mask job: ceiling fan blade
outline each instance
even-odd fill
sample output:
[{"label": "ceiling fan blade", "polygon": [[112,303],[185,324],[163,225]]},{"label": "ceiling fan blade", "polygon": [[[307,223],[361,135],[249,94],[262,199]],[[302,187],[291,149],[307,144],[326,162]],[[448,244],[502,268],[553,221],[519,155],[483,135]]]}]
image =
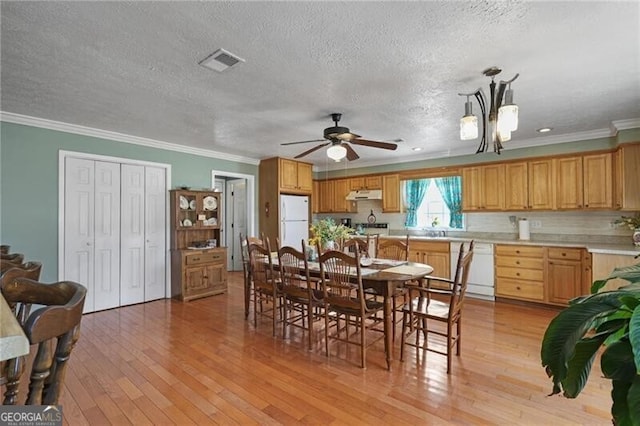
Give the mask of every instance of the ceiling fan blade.
[{"label": "ceiling fan blade", "polygon": [[349,145],[349,144],[345,143],[341,145],[346,148],[347,151],[346,156],[349,161],[353,161],[358,159],[359,158],[360,158],[353,148]]},{"label": "ceiling fan blade", "polygon": [[366,146],[390,150],[397,150],[397,145],[393,143],[382,142],[363,139],[354,139],[349,142],[353,144]]},{"label": "ceiling fan blade", "polygon": [[301,141],[295,142],[282,143],[279,145],[283,146],[299,144],[317,142],[321,142],[326,140],[324,139],[316,139],[314,140]]},{"label": "ceiling fan blade", "polygon": [[316,146],[294,157],[295,158],[301,158],[319,149],[328,145],[329,145],[329,142],[328,142]]}]

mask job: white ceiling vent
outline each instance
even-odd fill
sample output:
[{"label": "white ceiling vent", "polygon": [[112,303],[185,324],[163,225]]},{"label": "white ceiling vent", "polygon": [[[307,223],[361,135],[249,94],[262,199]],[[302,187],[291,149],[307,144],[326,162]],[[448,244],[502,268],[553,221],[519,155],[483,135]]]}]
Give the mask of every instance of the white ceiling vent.
[{"label": "white ceiling vent", "polygon": [[223,49],[219,49],[199,63],[199,64],[205,67],[216,71],[221,72],[241,62],[245,62],[245,60]]}]

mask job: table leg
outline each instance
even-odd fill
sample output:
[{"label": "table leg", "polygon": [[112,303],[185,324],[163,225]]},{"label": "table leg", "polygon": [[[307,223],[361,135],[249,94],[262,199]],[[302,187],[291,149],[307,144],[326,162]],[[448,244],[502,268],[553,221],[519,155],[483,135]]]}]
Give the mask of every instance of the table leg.
[{"label": "table leg", "polygon": [[251,281],[249,277],[248,276],[248,272],[245,268],[245,271],[243,271],[244,277],[244,309],[245,319],[247,319],[249,314],[250,300],[250,291]]},{"label": "table leg", "polygon": [[384,329],[385,349],[387,368],[390,372],[391,367],[393,344],[392,338],[393,330],[394,325],[392,319],[392,292],[393,290],[390,283],[387,283],[386,289],[385,289],[383,297],[384,303]]}]

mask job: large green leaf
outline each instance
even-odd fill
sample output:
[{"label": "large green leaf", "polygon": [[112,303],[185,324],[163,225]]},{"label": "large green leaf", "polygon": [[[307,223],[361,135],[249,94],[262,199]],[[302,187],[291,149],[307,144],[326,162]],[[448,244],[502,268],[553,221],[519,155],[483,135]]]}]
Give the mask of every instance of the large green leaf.
[{"label": "large green leaf", "polygon": [[574,353],[576,344],[592,327],[595,318],[612,314],[621,306],[619,299],[622,295],[620,291],[595,294],[573,305],[562,311],[552,320],[547,328],[542,342],[541,353],[542,364],[553,381],[553,394],[561,392],[560,383],[567,377],[568,363]]},{"label": "large green leaf", "polygon": [[611,412],[615,426],[633,426],[631,419],[627,397],[632,383],[625,381],[612,380],[612,390],[611,395],[613,403],[612,405]]},{"label": "large green leaf", "polygon": [[634,265],[623,267],[619,267],[614,269],[610,275],[606,278],[602,280],[597,280],[593,282],[591,289],[591,293],[596,293],[610,280],[618,278],[628,281],[630,283],[640,283],[640,263]]},{"label": "large green leaf", "polygon": [[631,317],[629,324],[629,337],[634,357],[634,360],[636,368],[636,372],[640,372],[640,306],[636,306]]},{"label": "large green leaf", "polygon": [[568,398],[573,398],[577,397],[584,387],[588,379],[595,356],[597,351],[609,334],[615,331],[615,328],[588,338],[583,339],[576,344],[574,355],[569,361],[567,374],[566,378],[561,381],[564,396]]},{"label": "large green leaf", "polygon": [[640,376],[636,375],[628,391],[627,398],[627,404],[629,408],[629,414],[631,421],[632,425],[640,425]]},{"label": "large green leaf", "polygon": [[633,354],[630,343],[628,339],[623,339],[612,344],[606,348],[601,357],[601,367],[604,377],[615,380],[622,381],[631,381],[636,374],[636,371]]}]

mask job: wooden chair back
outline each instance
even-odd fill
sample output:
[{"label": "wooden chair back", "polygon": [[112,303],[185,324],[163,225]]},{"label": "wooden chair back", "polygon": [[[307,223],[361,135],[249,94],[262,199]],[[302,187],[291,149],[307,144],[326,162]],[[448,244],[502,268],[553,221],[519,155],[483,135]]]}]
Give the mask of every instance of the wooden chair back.
[{"label": "wooden chair back", "polygon": [[378,244],[376,257],[384,259],[403,261],[407,261],[409,254],[409,238],[408,234],[404,240],[394,239],[390,239],[378,240]]},{"label": "wooden chair back", "polygon": [[0,254],[9,254],[10,248],[10,246],[8,245],[0,245]]},{"label": "wooden chair back", "polygon": [[[0,291],[4,292],[4,288],[18,278],[24,278],[39,282],[41,271],[42,263],[33,261],[22,264],[17,264],[10,268],[2,272],[0,276]],[[20,324],[24,326],[26,320],[30,313],[31,304],[27,303],[13,304],[8,301],[10,307],[13,313]]]},{"label": "wooden chair back", "polygon": [[306,256],[306,244],[302,239],[302,252],[291,246],[278,247],[278,256],[281,285],[281,290],[285,297],[297,298],[307,300],[313,300],[313,295],[308,263]]},{"label": "wooden chair back", "polygon": [[449,304],[449,318],[455,318],[460,316],[466,293],[468,284],[468,279],[471,263],[473,259],[475,241],[473,239],[469,244],[467,251],[465,253],[464,243],[461,243],[457,263],[455,276],[453,278],[452,289]]},{"label": "wooden chair back", "polygon": [[360,264],[359,260],[360,258],[358,246],[355,246],[355,257],[340,251],[330,250],[321,254],[319,258],[320,270],[322,279],[323,297],[326,307],[331,310],[333,306],[339,310],[353,310],[362,316],[367,312],[362,282]]},{"label": "wooden chair back", "polygon": [[[46,284],[24,278],[17,278],[3,283],[2,292],[9,305],[25,304],[43,305],[28,316],[23,326],[24,331],[31,345],[37,345],[37,352],[33,360],[28,394],[25,405],[57,405],[65,376],[67,360],[79,336],[80,325],[86,294],[86,288],[78,283],[69,281]],[[16,372],[7,383],[4,404],[16,404],[21,370],[21,360],[15,359],[9,361],[9,368]]]},{"label": "wooden chair back", "polygon": [[369,243],[370,239],[368,235],[364,237],[352,237],[347,239],[343,242],[342,247],[344,252],[349,253],[353,255],[355,254],[355,247],[356,245],[361,256],[366,257],[372,257],[372,255],[369,251]]},{"label": "wooden chair back", "polygon": [[23,262],[24,258],[24,255],[20,253],[16,253],[8,254],[0,253],[0,260],[3,262],[19,264]]}]

